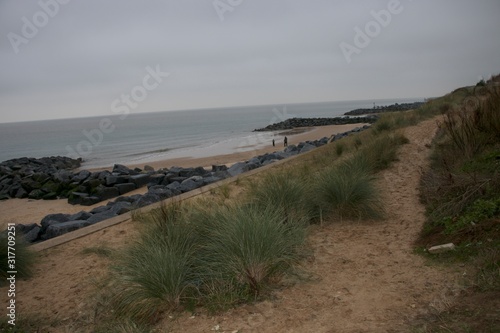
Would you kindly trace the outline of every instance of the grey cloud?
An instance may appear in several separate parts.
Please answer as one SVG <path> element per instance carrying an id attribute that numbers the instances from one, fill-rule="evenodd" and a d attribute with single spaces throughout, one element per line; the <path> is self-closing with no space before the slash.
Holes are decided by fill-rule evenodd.
<path id="1" fill-rule="evenodd" d="M 386 9 L 390 0 L 365 1 L 329 0 L 307 1 L 293 0 L 283 1 L 245 0 L 231 12 L 226 12 L 222 23 L 210 0 L 164 1 L 74 1 L 60 6 L 59 13 L 15 54 L 7 37 L 8 32 L 20 33 L 22 25 L 21 17 L 31 18 L 40 8 L 37 2 L 7 0 L 0 3 L 0 102 L 3 121 L 109 114 L 109 105 L 115 98 L 141 82 L 146 66 L 160 65 L 162 70 L 173 73 L 135 112 L 223 106 L 378 98 L 427 97 L 442 94 L 458 86 L 475 83 L 480 75 L 487 76 L 500 71 L 500 41 L 497 36 L 500 26 L 500 3 L 495 0 L 468 1 L 464 0 L 416 1 L 400 0 L 404 9 L 358 54 L 353 55 L 351 64 L 347 63 L 339 46 L 341 42 L 353 43 L 354 27 L 362 27 L 373 18 L 369 11 Z"/>

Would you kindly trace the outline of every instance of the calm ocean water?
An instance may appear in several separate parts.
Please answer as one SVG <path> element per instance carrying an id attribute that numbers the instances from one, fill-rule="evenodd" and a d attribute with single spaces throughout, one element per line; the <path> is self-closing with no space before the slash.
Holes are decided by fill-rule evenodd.
<path id="1" fill-rule="evenodd" d="M 254 149 L 256 145 L 268 144 L 274 133 L 253 133 L 252 129 L 259 128 L 293 117 L 334 117 L 356 108 L 371 108 L 374 102 L 378 105 L 419 101 L 424 99 L 405 99 L 329 102 L 317 103 L 219 108 L 135 114 L 131 113 L 124 120 L 117 116 L 68 119 L 0 124 L 0 161 L 21 157 L 67 156 L 74 157 L 81 156 L 84 160 L 83 167 L 88 168 L 111 166 L 115 163 L 128 164 L 138 164 L 178 157 L 201 157 Z M 99 130 L 103 118 L 108 118 L 109 122 L 103 127 L 104 131 Z"/>

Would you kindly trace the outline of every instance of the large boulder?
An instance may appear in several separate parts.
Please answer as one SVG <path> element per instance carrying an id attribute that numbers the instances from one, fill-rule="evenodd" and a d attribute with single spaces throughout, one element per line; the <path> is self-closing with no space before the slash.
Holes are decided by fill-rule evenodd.
<path id="1" fill-rule="evenodd" d="M 85 180 L 91 176 L 91 172 L 90 172 L 86 170 L 82 170 L 72 178 L 72 181 L 75 182 L 81 183 Z"/>
<path id="2" fill-rule="evenodd" d="M 92 224 L 103 221 L 110 218 L 117 216 L 116 212 L 112 211 L 112 207 L 111 209 L 105 211 L 97 214 L 94 214 L 89 218 L 86 220 Z"/>
<path id="3" fill-rule="evenodd" d="M 203 186 L 202 176 L 201 179 L 201 181 L 199 181 L 195 179 L 194 180 L 193 177 L 183 181 L 180 186 L 180 189 L 182 193 L 187 192 Z"/>
<path id="4" fill-rule="evenodd" d="M 119 164 L 115 164 L 112 171 L 114 173 L 116 173 L 120 175 L 126 175 L 135 174 L 135 172 L 127 167 L 123 165 Z"/>
<path id="5" fill-rule="evenodd" d="M 307 144 L 304 144 L 302 148 L 300 149 L 300 153 L 304 153 L 312 150 L 316 148 L 316 146 L 309 143 L 305 143 Z"/>
<path id="6" fill-rule="evenodd" d="M 41 232 L 41 227 L 35 224 L 34 227 L 27 231 L 23 232 L 24 238 L 24 239 L 27 243 L 31 243 L 37 240 L 39 236 L 40 230 Z"/>
<path id="7" fill-rule="evenodd" d="M 130 181 L 135 184 L 137 188 L 139 188 L 146 185 L 150 182 L 151 178 L 151 175 L 147 174 L 138 174 L 140 175 L 135 175 L 131 176 Z"/>
<path id="8" fill-rule="evenodd" d="M 136 189 L 136 185 L 133 183 L 125 183 L 123 184 L 119 184 L 115 185 L 115 188 L 117 188 L 119 192 L 119 195 L 123 195 L 124 194 L 132 191 Z"/>
<path id="9" fill-rule="evenodd" d="M 68 197 L 68 203 L 74 205 L 78 204 L 82 204 L 83 199 L 89 197 L 89 194 L 84 192 L 71 192 L 69 196 Z"/>
<path id="10" fill-rule="evenodd" d="M 146 193 L 146 194 L 141 196 L 135 203 L 135 204 L 138 208 L 142 207 L 161 201 L 161 198 L 157 195 L 153 193 Z"/>
<path id="11" fill-rule="evenodd" d="M 150 187 L 148 191 L 148 193 L 156 194 L 157 195 L 163 200 L 173 196 L 174 195 L 172 191 L 165 186 L 161 185 L 155 185 L 157 186 Z"/>
<path id="12" fill-rule="evenodd" d="M 230 176 L 234 176 L 238 175 L 242 173 L 250 170 L 246 162 L 238 162 L 231 166 L 227 171 L 228 172 Z"/>
<path id="13" fill-rule="evenodd" d="M 84 227 L 93 224 L 88 220 L 79 220 L 75 221 L 64 222 L 56 224 L 50 225 L 46 230 L 41 236 L 41 240 L 45 240 L 59 236 L 69 232 L 77 230 Z"/>
<path id="14" fill-rule="evenodd" d="M 70 221 L 77 220 L 86 220 L 92 216 L 92 214 L 88 212 L 82 211 L 79 212 L 70 216 L 69 219 Z"/>
<path id="15" fill-rule="evenodd" d="M 128 212 L 132 210 L 132 205 L 130 202 L 126 202 L 122 201 L 123 202 L 116 202 L 111 205 L 110 213 L 111 212 L 112 212 L 117 215 L 121 215 Z"/>
<path id="16" fill-rule="evenodd" d="M 98 186 L 95 191 L 95 195 L 101 199 L 101 201 L 107 200 L 116 197 L 120 195 L 118 188 L 114 187 L 112 187 Z"/>

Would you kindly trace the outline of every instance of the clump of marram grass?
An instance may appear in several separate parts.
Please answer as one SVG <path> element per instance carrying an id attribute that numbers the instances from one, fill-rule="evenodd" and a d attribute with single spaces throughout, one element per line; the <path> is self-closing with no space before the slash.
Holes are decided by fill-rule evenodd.
<path id="1" fill-rule="evenodd" d="M 383 210 L 378 192 L 374 183 L 374 178 L 370 172 L 367 160 L 362 157 L 362 155 L 357 155 L 357 158 L 350 160 L 339 166 L 326 169 L 321 173 L 317 179 L 315 187 L 316 199 L 322 212 L 339 218 L 358 219 L 374 219 L 379 218 L 383 215 Z M 362 163 L 356 163 L 357 160 Z"/>
<path id="2" fill-rule="evenodd" d="M 235 290 L 245 289 L 256 298 L 265 286 L 278 279 L 294 265 L 298 263 L 301 257 L 301 248 L 304 243 L 306 220 L 292 216 L 285 217 L 284 212 L 278 209 L 262 208 L 252 205 L 247 206 L 222 207 L 214 214 L 197 223 L 196 230 L 204 236 L 202 248 L 199 252 L 198 266 L 204 269 L 204 280 L 211 283 L 223 280 L 230 284 L 238 286 Z"/>
<path id="3" fill-rule="evenodd" d="M 134 318 L 140 322 L 153 322 L 157 320 L 159 313 L 177 308 L 186 299 L 191 295 L 196 288 L 196 276 L 194 266 L 196 250 L 196 240 L 194 230 L 182 217 L 182 211 L 179 205 L 164 206 L 141 218 L 145 225 L 138 240 L 123 251 L 112 268 L 116 293 L 114 299 L 115 307 L 122 316 Z M 149 215 L 150 221 L 146 220 Z"/>
<path id="4" fill-rule="evenodd" d="M 382 134 L 376 137 L 370 144 L 365 146 L 360 152 L 360 153 L 364 154 L 371 165 L 373 171 L 380 171 L 389 167 L 391 163 L 397 160 L 397 151 L 399 146 L 409 142 L 407 138 L 401 133 L 391 133 L 389 134 Z"/>
<path id="5" fill-rule="evenodd" d="M 290 172 L 281 171 L 266 174 L 260 181 L 249 184 L 248 200 L 259 209 L 276 209 L 281 211 L 286 218 L 303 218 L 310 220 L 315 216 L 314 207 L 307 199 L 310 195 L 308 186 L 309 182 Z"/>
<path id="6" fill-rule="evenodd" d="M 32 276 L 35 259 L 36 255 L 25 242 L 21 240 L 21 237 L 13 238 L 9 239 L 7 232 L 1 232 L 0 237 L 0 286 L 5 284 L 8 276 L 8 271 L 17 270 L 16 277 L 21 278 L 27 278 Z M 14 269 L 8 265 L 11 264 L 15 265 Z M 14 258 L 14 261 L 8 261 Z"/>

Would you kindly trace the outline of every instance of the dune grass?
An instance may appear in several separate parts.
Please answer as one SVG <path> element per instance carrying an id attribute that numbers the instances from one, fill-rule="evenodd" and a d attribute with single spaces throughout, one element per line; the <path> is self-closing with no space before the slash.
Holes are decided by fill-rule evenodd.
<path id="1" fill-rule="evenodd" d="M 356 160 L 364 164 L 357 164 L 354 159 L 345 162 L 340 166 L 329 168 L 320 173 L 315 186 L 315 197 L 322 212 L 336 217 L 342 219 L 374 219 L 379 218 L 383 215 L 383 210 L 378 192 L 374 183 L 374 177 L 369 171 L 370 168 L 362 158 L 358 157 Z"/>
<path id="2" fill-rule="evenodd" d="M 0 234 L 0 286 L 7 284 L 6 278 L 10 275 L 6 272 L 14 270 L 16 271 L 16 278 L 29 278 L 33 273 L 33 266 L 35 262 L 36 255 L 20 237 L 16 237 L 15 241 L 9 238 L 6 232 Z M 15 269 L 11 269 L 9 266 L 9 259 L 13 259 L 14 257 L 14 261 Z M 11 252 L 11 258 L 9 258 L 9 252 Z"/>
<path id="3" fill-rule="evenodd" d="M 310 169 L 307 170 L 301 170 L 297 173 L 287 171 L 275 172 L 271 172 L 263 176 L 259 181 L 251 183 L 247 194 L 248 200 L 259 209 L 267 210 L 270 209 L 276 209 L 282 212 L 286 218 L 303 218 L 310 221 L 317 216 L 315 205 L 306 198 L 311 197 L 311 189 L 309 185 L 308 177 L 311 173 Z"/>
<path id="4" fill-rule="evenodd" d="M 264 208 L 252 205 L 228 207 L 222 208 L 208 219 L 215 219 L 218 224 L 197 224 L 197 231 L 204 235 L 203 243 L 199 256 L 198 265 L 205 269 L 204 275 L 211 282 L 222 279 L 245 286 L 253 296 L 258 296 L 264 287 L 274 279 L 281 277 L 288 269 L 300 260 L 300 249 L 304 241 L 306 220 L 289 215 L 287 216 L 279 209 Z"/>
<path id="5" fill-rule="evenodd" d="M 174 204 L 156 210 L 149 214 L 138 216 L 144 224 L 139 239 L 121 253 L 113 267 L 115 288 L 116 292 L 114 302 L 119 313 L 142 322 L 155 322 L 161 312 L 175 309 L 186 299 L 191 296 L 196 287 L 196 277 L 194 265 L 196 249 L 194 231 L 183 219 L 180 205 Z"/>

